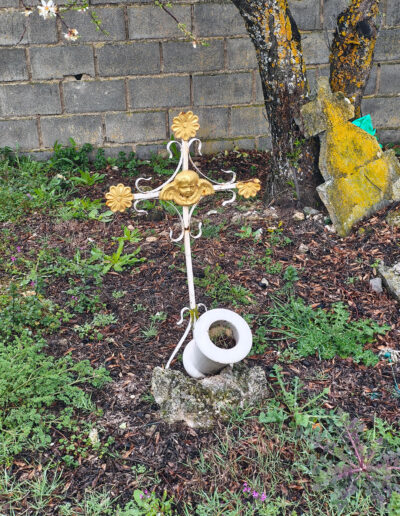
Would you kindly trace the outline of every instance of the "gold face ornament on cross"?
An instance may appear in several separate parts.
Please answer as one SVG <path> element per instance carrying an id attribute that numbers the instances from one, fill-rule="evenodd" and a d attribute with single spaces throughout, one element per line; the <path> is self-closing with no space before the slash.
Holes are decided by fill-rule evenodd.
<path id="1" fill-rule="evenodd" d="M 106 205 L 114 212 L 122 212 L 133 205 L 134 209 L 139 213 L 148 213 L 144 210 L 138 209 L 138 204 L 145 200 L 159 199 L 168 202 L 174 209 L 179 217 L 181 224 L 181 234 L 174 238 L 172 230 L 170 230 L 170 237 L 173 242 L 184 241 L 189 299 L 189 307 L 182 308 L 179 325 L 183 323 L 183 316 L 187 310 L 190 314 L 190 319 L 185 332 L 168 361 L 166 367 L 168 369 L 173 359 L 186 339 L 191 329 L 193 329 L 199 316 L 199 308 L 207 309 L 204 304 L 196 304 L 190 238 L 200 238 L 202 222 L 199 223 L 198 232 L 195 236 L 191 232 L 191 220 L 194 210 L 201 199 L 206 196 L 213 195 L 217 192 L 228 191 L 232 193 L 232 197 L 221 204 L 226 205 L 233 202 L 236 198 L 236 191 L 247 199 L 256 195 L 261 188 L 260 181 L 256 179 L 236 182 L 236 174 L 232 171 L 222 171 L 231 175 L 230 180 L 224 183 L 219 183 L 206 177 L 197 167 L 190 156 L 190 147 L 194 142 L 198 142 L 198 151 L 201 155 L 201 141 L 195 136 L 200 127 L 197 116 L 190 111 L 182 112 L 173 119 L 172 130 L 176 138 L 182 141 L 170 141 L 167 147 L 171 159 L 172 158 L 171 145 L 176 144 L 180 149 L 180 158 L 176 170 L 169 179 L 160 186 L 151 190 L 146 190 L 141 186 L 142 181 L 148 181 L 152 178 L 140 178 L 135 181 L 136 192 L 132 193 L 131 188 L 120 184 L 111 187 L 106 196 Z M 182 214 L 176 206 L 182 206 Z"/>

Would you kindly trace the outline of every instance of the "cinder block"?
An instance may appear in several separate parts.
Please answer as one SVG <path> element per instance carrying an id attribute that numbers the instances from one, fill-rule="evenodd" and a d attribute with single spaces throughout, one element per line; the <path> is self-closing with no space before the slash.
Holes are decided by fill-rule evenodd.
<path id="1" fill-rule="evenodd" d="M 270 135 L 269 124 L 266 115 L 264 106 L 250 106 L 246 107 L 232 107 L 231 128 L 231 136 L 243 136 L 250 135 L 248 136 Z"/>
<path id="2" fill-rule="evenodd" d="M 161 107 L 184 106 L 190 105 L 190 83 L 189 76 L 167 76 L 163 77 L 135 78 L 129 81 L 129 87 L 131 103 L 131 108 Z"/>
<path id="3" fill-rule="evenodd" d="M 157 154 L 161 151 L 165 152 L 166 147 L 162 144 L 140 144 L 136 145 L 136 154 L 139 159 L 147 159 L 151 158 L 152 155 Z"/>
<path id="4" fill-rule="evenodd" d="M 384 144 L 391 143 L 398 143 L 400 140 L 400 129 L 379 129 L 381 130 L 377 130 L 377 134 L 376 134 L 380 143 Z"/>
<path id="5" fill-rule="evenodd" d="M 39 140 L 37 130 L 36 119 L 27 119 L 25 120 L 16 120 L 0 121 L 0 136 L 1 146 L 8 146 L 14 149 L 18 146 L 20 150 L 28 150 L 40 147 L 39 146 Z"/>
<path id="6" fill-rule="evenodd" d="M 362 99 L 362 113 L 370 113 L 372 118 L 374 127 L 379 128 L 387 128 L 394 129 L 400 127 L 400 97 L 384 98 L 374 98 Z"/>
<path id="7" fill-rule="evenodd" d="M 303 54 L 306 64 L 310 65 L 315 64 L 324 64 L 329 63 L 329 50 L 325 35 L 323 32 L 313 32 L 313 33 L 302 34 L 302 44 Z"/>
<path id="8" fill-rule="evenodd" d="M 8 45 L 40 43 L 56 43 L 58 40 L 55 18 L 44 21 L 36 10 L 28 17 L 25 16 L 23 11 L 6 11 L 1 13 L 0 18 L 0 45 L 8 46 Z"/>
<path id="9" fill-rule="evenodd" d="M 400 94 L 400 64 L 382 64 L 381 67 L 380 84 L 379 89 L 379 93 L 384 94 Z"/>
<path id="10" fill-rule="evenodd" d="M 111 157 L 116 158 L 120 154 L 118 153 L 123 152 L 127 155 L 131 152 L 133 152 L 133 145 L 125 145 L 111 146 L 103 145 L 102 148 L 104 149 L 106 158 L 107 157 Z M 112 177 L 112 171 L 109 176 L 110 180 Z"/>
<path id="11" fill-rule="evenodd" d="M 198 107 L 192 112 L 199 117 L 200 128 L 196 136 L 202 139 L 228 137 L 229 112 L 229 108 L 206 108 Z M 179 110 L 174 109 L 169 111 L 169 128 L 172 126 L 173 118 L 179 114 Z M 172 134 L 171 130 L 170 134 Z"/>
<path id="12" fill-rule="evenodd" d="M 257 145 L 257 149 L 263 151 L 271 151 L 272 149 L 272 142 L 271 137 L 260 137 L 262 138 L 258 138 Z"/>
<path id="13" fill-rule="evenodd" d="M 67 112 L 72 113 L 78 113 L 97 112 L 125 110 L 126 106 L 124 80 L 107 80 L 105 81 L 84 81 L 64 82 L 63 86 L 65 106 Z"/>
<path id="14" fill-rule="evenodd" d="M 79 42 L 96 41 L 126 40 L 125 25 L 123 9 L 118 7 L 108 7 L 106 8 L 96 8 L 95 11 L 101 22 L 101 28 L 109 34 L 105 34 L 102 30 L 96 30 L 96 27 L 91 20 L 91 15 L 90 11 L 85 12 L 69 11 L 62 15 L 68 27 L 78 30 L 79 36 Z M 63 33 L 67 32 L 63 29 Z"/>
<path id="15" fill-rule="evenodd" d="M 252 76 L 250 72 L 243 73 L 193 76 L 194 105 L 209 105 L 243 104 L 251 102 L 252 92 Z"/>
<path id="16" fill-rule="evenodd" d="M 208 47 L 199 46 L 195 49 L 190 42 L 167 42 L 163 43 L 164 68 L 164 72 L 183 72 L 210 71 L 223 69 L 224 65 L 224 54 L 223 41 L 219 40 L 211 40 Z"/>
<path id="17" fill-rule="evenodd" d="M 255 74 L 256 86 L 256 97 L 255 101 L 258 103 L 263 103 L 264 101 L 264 96 L 262 88 L 262 82 L 261 78 L 260 73 L 256 72 Z"/>
<path id="18" fill-rule="evenodd" d="M 400 59 L 400 29 L 387 29 L 379 32 L 378 36 L 375 49 L 374 58 L 375 61 L 389 61 L 393 60 Z"/>
<path id="19" fill-rule="evenodd" d="M 23 115 L 21 116 L 40 114 L 61 114 L 61 105 L 58 84 L 48 84 L 34 83 L 36 84 L 12 85 L 8 85 L 0 86 L 0 117 Z"/>
<path id="20" fill-rule="evenodd" d="M 226 150 L 240 149 L 247 150 L 251 150 L 256 147 L 254 138 L 250 138 L 246 139 L 235 139 L 207 140 L 203 141 L 202 154 L 214 154 Z M 220 177 L 224 178 L 222 171 Z"/>
<path id="21" fill-rule="evenodd" d="M 159 7 L 154 5 L 128 7 L 129 33 L 129 39 L 151 38 L 180 37 L 184 36 L 179 29 L 175 20 Z M 179 22 L 185 24 L 189 31 L 191 27 L 191 10 L 190 6 L 173 7 L 168 9 L 173 15 L 179 19 Z"/>
<path id="22" fill-rule="evenodd" d="M 296 23 L 298 29 L 303 31 L 307 30 L 320 29 L 320 0 L 304 0 L 300 1 L 296 0 L 290 0 L 288 2 L 290 11 Z"/>
<path id="23" fill-rule="evenodd" d="M 127 4 L 129 5 L 133 3 L 153 3 L 154 0 L 91 0 L 90 4 L 94 5 L 107 4 Z"/>
<path id="24" fill-rule="evenodd" d="M 317 75 L 318 71 L 317 68 L 307 68 L 306 73 L 310 95 L 312 95 L 316 94 L 317 80 Z"/>
<path id="25" fill-rule="evenodd" d="M 245 38 L 229 39 L 227 41 L 227 67 L 229 70 L 244 69 L 253 69 L 258 68 L 258 65 L 254 46 L 249 37 Z"/>
<path id="26" fill-rule="evenodd" d="M 26 65 L 25 50 L 23 49 L 0 49 L 0 81 L 15 81 L 28 79 L 28 74 Z"/>
<path id="27" fill-rule="evenodd" d="M 19 7 L 19 0 L 0 0 L 0 8 L 4 8 L 8 7 L 17 8 Z"/>
<path id="28" fill-rule="evenodd" d="M 202 143 L 201 151 L 202 155 L 215 154 L 224 150 L 231 151 L 234 149 L 235 145 L 234 141 L 228 139 L 214 140 L 210 140 L 204 139 Z M 224 177 L 224 175 L 221 171 L 221 177 Z"/>
<path id="29" fill-rule="evenodd" d="M 244 21 L 236 7 L 231 3 L 224 4 L 212 3 L 206 3 L 202 4 L 198 4 L 194 6 L 194 34 L 199 37 L 214 36 L 224 36 L 245 35 L 247 32 Z"/>
<path id="30" fill-rule="evenodd" d="M 386 26 L 395 26 L 400 25 L 400 5 L 398 0 L 387 0 L 387 13 L 385 21 Z"/>
<path id="31" fill-rule="evenodd" d="M 374 66 L 371 70 L 370 75 L 368 79 L 364 93 L 364 95 L 371 95 L 375 93 L 377 77 L 377 68 L 378 67 Z"/>
<path id="32" fill-rule="evenodd" d="M 338 15 L 346 9 L 350 4 L 349 0 L 324 0 L 323 13 L 323 17 L 324 21 L 323 25 L 325 29 L 333 30 L 336 28 Z"/>
<path id="33" fill-rule="evenodd" d="M 88 143 L 99 146 L 103 143 L 102 132 L 102 121 L 100 115 L 94 115 L 86 116 L 81 116 L 41 117 L 41 126 L 44 146 L 48 148 L 53 147 L 56 140 L 62 144 L 68 144 L 71 137 L 75 140 L 78 145 L 82 145 Z"/>
<path id="34" fill-rule="evenodd" d="M 138 43 L 116 44 L 110 44 L 97 49 L 99 72 L 101 76 L 122 76 L 138 74 L 139 75 L 144 74 L 159 73 L 160 69 L 160 55 L 159 44 L 154 42 L 144 43 Z"/>
<path id="35" fill-rule="evenodd" d="M 107 141 L 117 143 L 140 142 L 149 142 L 166 138 L 165 112 L 143 112 L 141 113 L 132 113 L 110 114 L 106 115 L 106 135 Z"/>
<path id="36" fill-rule="evenodd" d="M 39 47 L 30 49 L 32 75 L 34 79 L 55 79 L 70 75 L 86 74 L 94 76 L 94 66 L 93 51 L 90 46 L 75 46 Z"/>

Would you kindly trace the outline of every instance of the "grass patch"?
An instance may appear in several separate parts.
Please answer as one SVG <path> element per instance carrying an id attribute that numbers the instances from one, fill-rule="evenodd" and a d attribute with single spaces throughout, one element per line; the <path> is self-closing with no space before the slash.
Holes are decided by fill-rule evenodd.
<path id="1" fill-rule="evenodd" d="M 275 332 L 295 341 L 296 349 L 300 356 L 305 357 L 317 354 L 320 359 L 331 359 L 337 356 L 344 358 L 352 357 L 355 362 L 361 362 L 368 366 L 373 366 L 378 362 L 378 358 L 372 351 L 364 349 L 363 345 L 372 342 L 376 335 L 384 335 L 390 330 L 390 326 L 385 325 L 381 326 L 370 318 L 357 321 L 350 321 L 349 311 L 343 303 L 334 303 L 330 312 L 319 308 L 315 310 L 305 304 L 301 298 L 290 298 L 286 305 L 276 301 L 269 313 L 269 323 Z"/>

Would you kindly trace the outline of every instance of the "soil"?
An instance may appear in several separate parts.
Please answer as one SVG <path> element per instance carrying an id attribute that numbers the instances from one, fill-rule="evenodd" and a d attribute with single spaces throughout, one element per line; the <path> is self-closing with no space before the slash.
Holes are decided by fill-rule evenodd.
<path id="1" fill-rule="evenodd" d="M 38 251 L 40 246 L 39 236 L 47 238 L 47 246 L 60 248 L 64 256 L 72 258 L 78 248 L 88 254 L 93 241 L 108 253 L 116 249 L 112 237 L 121 236 L 122 226 L 134 226 L 144 235 L 140 255 L 147 260 L 120 273 L 113 271 L 106 274 L 99 294 L 109 313 L 113 313 L 119 321 L 101 330 L 102 340 L 80 339 L 74 328 L 91 320 L 93 314 L 78 314 L 56 334 L 49 337 L 48 352 L 56 356 L 71 353 L 75 360 L 88 359 L 94 367 L 105 364 L 114 381 L 105 388 L 92 393 L 92 398 L 102 411 L 100 419 L 92 416 L 104 436 L 113 436 L 115 456 L 81 458 L 76 469 L 65 469 L 63 475 L 68 500 L 79 499 L 86 488 L 94 489 L 111 488 L 121 505 L 131 499 L 133 489 L 139 487 L 131 467 L 142 464 L 159 475 L 162 485 L 178 502 L 196 500 L 191 480 L 193 471 L 189 462 L 216 442 L 221 425 L 216 426 L 215 432 L 191 429 L 181 424 L 169 425 L 163 422 L 150 395 L 152 368 L 166 363 L 182 333 L 177 323 L 182 309 L 188 302 L 184 257 L 181 247 L 169 240 L 169 227 L 178 232 L 177 217 L 156 209 L 148 215 L 138 215 L 132 210 L 116 214 L 112 222 L 107 224 L 91 220 L 62 222 L 41 214 L 33 214 L 26 222 L 6 225 L 15 234 L 23 253 Z M 294 284 L 295 293 L 315 308 L 328 308 L 338 300 L 348 305 L 353 319 L 370 318 L 391 326 L 391 331 L 366 346 L 376 352 L 384 348 L 400 349 L 399 305 L 385 290 L 380 295 L 370 289 L 369 280 L 378 274 L 372 266 L 379 259 L 389 266 L 400 260 L 399 229 L 390 227 L 385 220 L 393 205 L 356 226 L 346 239 L 328 230 L 324 220 L 328 214 L 320 207 L 324 216 L 295 222 L 293 215 L 298 209 L 294 200 L 270 203 L 267 211 L 261 200 L 249 202 L 240 198 L 217 213 L 211 213 L 222 205 L 222 194 L 204 199 L 195 220 L 210 219 L 212 225 L 224 224 L 217 237 L 192 240 L 194 275 L 201 278 L 207 265 L 214 267 L 218 264 L 234 284 L 243 285 L 253 293 L 257 304 L 246 307 L 222 306 L 243 313 L 265 314 L 283 283 L 282 274 L 267 274 L 262 265 L 252 265 L 251 257 L 264 255 L 268 237 L 281 221 L 282 233 L 292 241 L 288 246 L 274 247 L 272 260 L 283 265 L 282 273 L 290 265 L 297 269 L 299 280 Z M 396 396 L 393 373 L 399 374 L 399 366 L 389 367 L 387 361 L 381 361 L 374 367 L 366 367 L 347 359 L 320 360 L 315 356 L 288 363 L 280 362 L 286 379 L 299 376 L 304 385 L 304 398 L 329 386 L 327 408 L 341 408 L 371 424 L 375 415 L 395 424 L 398 420 L 400 397 Z M 270 171 L 269 155 L 251 150 L 244 155 L 235 152 L 196 159 L 203 173 L 234 168 L 240 180 L 257 176 L 263 184 Z M 245 361 L 249 366 L 260 365 L 269 376 L 279 354 L 289 345 L 285 339 L 278 341 L 271 333 L 268 347 L 262 355 L 249 356 Z M 28 452 L 19 455 L 12 469 L 17 476 L 30 471 L 35 461 L 60 460 L 63 454 L 57 444 L 59 436 L 54 432 L 54 447 L 37 457 Z M 120 171 L 108 169 L 106 182 L 79 190 L 79 197 L 102 198 L 111 185 L 121 183 L 134 187 L 134 178 L 124 177 Z M 67 302 L 68 278 L 50 278 L 44 286 L 44 295 L 62 306 Z M 150 326 L 150 316 L 159 312 L 167 313 L 166 321 L 156 323 L 158 334 L 149 340 L 141 332 Z M 263 228 L 260 240 L 236 236 L 242 225 L 251 225 L 254 231 Z M 212 305 L 206 291 L 197 287 L 197 302 Z M 236 224 L 233 217 L 250 211 L 259 213 L 259 217 L 246 216 Z M 296 491 L 286 485 L 287 496 L 299 497 Z M 126 291 L 122 298 L 113 297 L 114 291 Z M 181 361 L 175 360 L 172 367 L 182 370 Z M 138 244 L 127 244 L 126 251 L 131 252 Z M 298 251 L 301 244 L 308 247 L 307 253 Z M 145 176 L 150 168 L 144 165 L 141 171 Z M 240 267 L 237 263 L 244 258 L 246 263 Z M 138 310 L 139 303 L 147 310 Z"/>
<path id="2" fill-rule="evenodd" d="M 236 346 L 236 341 L 230 328 L 222 325 L 218 320 L 217 322 L 212 324 L 209 329 L 208 333 L 211 341 L 218 347 L 222 349 L 231 349 Z"/>

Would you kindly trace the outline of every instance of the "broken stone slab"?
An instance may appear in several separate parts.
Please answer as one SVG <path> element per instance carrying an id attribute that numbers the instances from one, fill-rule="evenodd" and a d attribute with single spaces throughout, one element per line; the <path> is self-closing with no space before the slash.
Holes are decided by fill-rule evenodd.
<path id="1" fill-rule="evenodd" d="M 314 216 L 320 214 L 320 211 L 311 207 L 307 206 L 306 205 L 303 209 L 304 214 L 307 216 Z"/>
<path id="2" fill-rule="evenodd" d="M 384 284 L 390 293 L 400 302 L 400 261 L 391 267 L 385 266 L 384 263 L 381 263 L 378 268 L 378 271 L 382 278 Z"/>
<path id="3" fill-rule="evenodd" d="M 369 281 L 370 286 L 371 290 L 379 294 L 383 292 L 382 283 L 382 279 L 380 278 L 374 278 Z"/>
<path id="4" fill-rule="evenodd" d="M 292 217 L 292 219 L 299 222 L 305 220 L 305 214 L 302 212 L 295 212 Z"/>
<path id="5" fill-rule="evenodd" d="M 383 152 L 375 137 L 348 121 L 354 114 L 354 108 L 342 92 L 332 94 L 327 77 L 318 79 L 317 98 L 301 108 L 303 130 L 306 136 L 312 136 L 325 131 L 320 137 L 321 145 L 319 163 L 319 167 L 325 183 L 316 188 L 327 209 L 338 234 L 345 237 L 356 222 L 400 198 L 400 165 L 393 150 Z"/>
<path id="6" fill-rule="evenodd" d="M 244 406 L 255 405 L 268 395 L 268 389 L 265 373 L 260 366 L 249 368 L 244 363 L 235 364 L 234 369 L 230 366 L 225 367 L 219 374 L 198 380 L 189 377 L 179 371 L 157 367 L 153 370 L 152 381 L 152 392 L 156 402 L 160 407 L 161 417 L 169 423 L 184 421 L 191 428 L 211 428 L 217 420 L 227 420 L 233 408 L 243 408 Z"/>
<path id="7" fill-rule="evenodd" d="M 394 227 L 400 227 L 400 209 L 392 211 L 390 211 L 386 218 L 387 223 L 391 226 Z"/>

